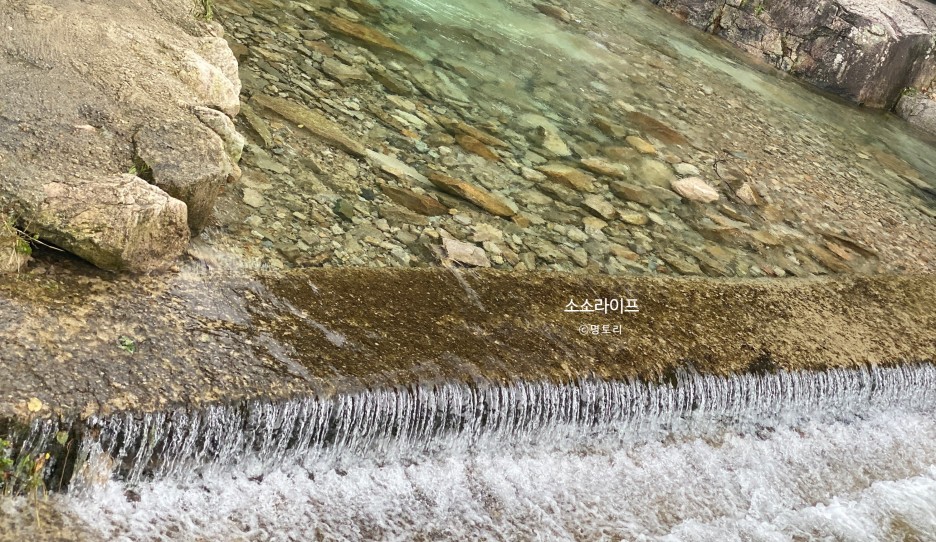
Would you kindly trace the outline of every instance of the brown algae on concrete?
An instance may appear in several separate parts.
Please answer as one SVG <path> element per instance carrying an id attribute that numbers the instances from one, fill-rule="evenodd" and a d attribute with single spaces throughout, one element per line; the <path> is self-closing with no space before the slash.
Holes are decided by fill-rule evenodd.
<path id="1" fill-rule="evenodd" d="M 567 380 L 588 374 L 609 378 L 638 378 L 656 380 L 682 368 L 715 374 L 747 371 L 817 369 L 933 359 L 936 346 L 933 280 L 924 277 L 788 281 L 790 282 L 682 280 L 624 277 L 580 277 L 562 274 L 509 274 L 487 271 L 457 275 L 444 271 L 357 271 L 353 274 L 330 272 L 314 275 L 307 284 L 286 278 L 267 283 L 274 297 L 301 308 L 306 313 L 276 318 L 277 335 L 326 366 L 338 367 L 372 386 L 400 376 L 407 381 L 430 368 L 429 376 L 463 378 L 479 375 L 495 381 L 518 378 Z M 568 312 L 568 304 L 615 300 L 635 299 L 639 312 Z M 315 318 L 318 325 L 302 325 Z M 341 335 L 340 344 L 329 335 Z"/>
<path id="2" fill-rule="evenodd" d="M 780 281 L 685 279 L 460 270 L 308 269 L 273 275 L 232 277 L 184 272 L 175 276 L 118 278 L 60 271 L 44 276 L 24 275 L 0 285 L 0 365 L 0 419 L 24 421 L 32 417 L 63 416 L 80 419 L 122 411 L 154 411 L 264 398 L 269 400 L 444 381 L 567 380 L 584 377 L 662 380 L 683 369 L 713 374 L 893 364 L 936 360 L 936 276 L 848 277 Z M 570 301 L 580 308 L 584 301 L 634 299 L 639 312 L 567 312 Z M 38 412 L 30 412 L 28 402 L 35 397 L 42 403 Z"/>

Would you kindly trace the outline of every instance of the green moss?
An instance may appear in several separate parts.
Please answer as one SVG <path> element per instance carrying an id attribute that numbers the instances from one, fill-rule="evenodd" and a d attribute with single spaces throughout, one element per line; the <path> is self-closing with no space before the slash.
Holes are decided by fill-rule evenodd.
<path id="1" fill-rule="evenodd" d="M 15 243 L 15 249 L 17 253 L 26 255 L 28 256 L 32 254 L 32 248 L 30 244 L 26 241 L 18 237 Z"/>

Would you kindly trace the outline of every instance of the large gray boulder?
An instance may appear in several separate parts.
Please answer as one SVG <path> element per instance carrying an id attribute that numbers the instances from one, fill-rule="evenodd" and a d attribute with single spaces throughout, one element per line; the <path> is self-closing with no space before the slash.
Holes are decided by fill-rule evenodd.
<path id="1" fill-rule="evenodd" d="M 912 124 L 930 133 L 936 135 L 936 101 L 922 94 L 907 94 L 900 99 L 896 107 L 895 112 Z"/>
<path id="2" fill-rule="evenodd" d="M 902 90 L 908 86 L 929 87 L 936 76 L 936 50 L 933 45 L 936 34 L 936 5 L 920 0 L 652 0 L 656 3 L 695 26 L 718 35 L 754 54 L 761 55 L 772 64 L 819 87 L 869 107 L 890 109 L 896 103 Z"/>
<path id="3" fill-rule="evenodd" d="M 240 85 L 236 61 L 222 36 L 220 25 L 200 19 L 191 0 L 0 0 L 0 208 L 12 213 L 19 227 L 108 270 L 147 271 L 164 267 L 185 250 L 191 229 L 198 230 L 209 221 L 213 203 L 224 182 L 236 177 L 237 139 L 225 132 L 231 125 L 219 118 L 238 114 Z"/>
<path id="4" fill-rule="evenodd" d="M 171 196 L 187 203 L 188 226 L 194 231 L 201 231 L 211 219 L 214 203 L 227 181 L 234 174 L 233 166 L 227 156 L 221 138 L 194 118 L 158 126 L 145 126 L 135 134 L 133 139 L 137 156 L 145 164 L 153 183 Z"/>

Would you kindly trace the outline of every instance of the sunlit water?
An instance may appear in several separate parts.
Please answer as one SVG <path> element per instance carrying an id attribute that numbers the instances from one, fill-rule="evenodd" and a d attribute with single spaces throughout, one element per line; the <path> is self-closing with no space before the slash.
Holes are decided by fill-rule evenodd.
<path id="1" fill-rule="evenodd" d="M 375 391 L 331 399 L 215 410 L 186 420 L 181 415 L 100 421 L 101 439 L 84 450 L 110 449 L 106 465 L 122 464 L 122 481 L 96 482 L 85 472 L 60 502 L 109 539 L 134 540 L 484 539 L 497 540 L 799 540 L 927 540 L 936 532 L 936 368 L 926 365 L 906 368 L 721 378 L 682 374 L 672 386 L 587 380 L 563 385 L 524 383 L 484 387 L 450 384 L 424 388 Z M 172 459 L 165 463 L 108 441 L 116 435 L 160 449 Z"/>

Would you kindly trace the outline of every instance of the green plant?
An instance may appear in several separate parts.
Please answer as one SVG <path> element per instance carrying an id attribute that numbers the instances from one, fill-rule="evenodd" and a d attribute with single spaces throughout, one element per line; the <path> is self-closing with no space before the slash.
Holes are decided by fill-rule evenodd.
<path id="1" fill-rule="evenodd" d="M 13 452 L 12 445 L 8 440 L 0 439 L 0 495 L 6 496 L 24 494 L 36 498 L 45 493 L 44 474 L 46 463 L 51 456 L 47 453 L 42 453 L 34 455 L 24 454 L 17 457 Z"/>
<path id="2" fill-rule="evenodd" d="M 32 254 L 32 246 L 26 241 L 20 237 L 17 237 L 15 244 L 15 249 L 17 253 L 22 254 L 28 256 Z"/>
<path id="3" fill-rule="evenodd" d="M 6 490 L 8 486 L 8 481 L 12 476 L 14 461 L 11 455 L 10 442 L 0 438 L 0 493 L 6 494 Z"/>
<path id="4" fill-rule="evenodd" d="M 755 6 L 754 11 L 755 16 L 760 17 L 766 10 L 766 9 L 763 2 L 760 2 Z"/>
<path id="5" fill-rule="evenodd" d="M 19 255 L 29 257 L 32 253 L 32 245 L 37 240 L 16 227 L 14 219 L 5 214 L 0 211 L 0 238 L 3 244 L 0 248 L 4 257 L 10 257 L 16 260 L 15 255 Z M 14 254 L 7 252 L 11 247 Z"/>
<path id="6" fill-rule="evenodd" d="M 203 20 L 207 21 L 211 21 L 213 18 L 213 0 L 198 0 L 200 5 L 201 13 L 196 16 Z"/>
<path id="7" fill-rule="evenodd" d="M 127 336 L 121 335 L 117 341 L 119 347 L 130 354 L 134 354 L 136 349 L 136 344 L 135 340 Z"/>
<path id="8" fill-rule="evenodd" d="M 128 171 L 129 174 L 137 176 L 152 183 L 152 170 L 148 164 L 138 157 L 134 159 L 134 164 Z"/>

